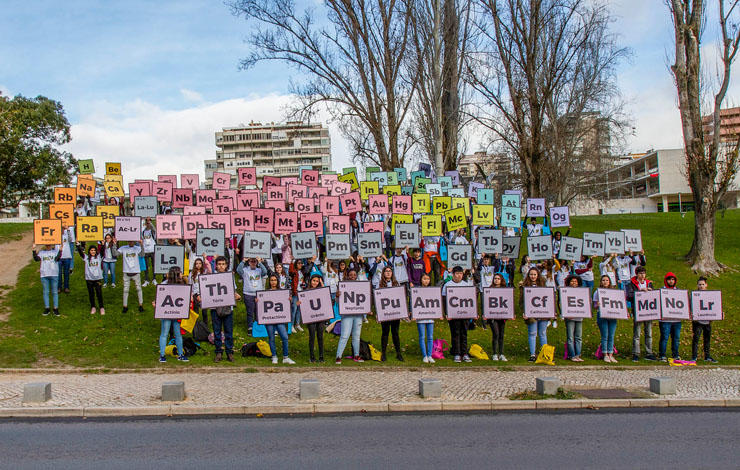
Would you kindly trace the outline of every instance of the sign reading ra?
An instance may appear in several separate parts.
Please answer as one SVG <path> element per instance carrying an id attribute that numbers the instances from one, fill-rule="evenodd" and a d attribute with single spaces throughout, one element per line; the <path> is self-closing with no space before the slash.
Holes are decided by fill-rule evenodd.
<path id="1" fill-rule="evenodd" d="M 190 309 L 191 286 L 179 284 L 161 284 L 157 286 L 155 301 L 155 319 L 185 319 L 189 317 Z"/>
<path id="2" fill-rule="evenodd" d="M 291 322 L 291 311 L 290 290 L 286 289 L 279 290 L 266 290 L 258 291 L 256 296 L 257 304 L 257 320 L 260 325 L 279 324 Z"/>
<path id="3" fill-rule="evenodd" d="M 82 242 L 89 242 L 102 241 L 104 237 L 103 232 L 104 229 L 103 224 L 103 218 L 100 216 L 78 216 L 76 227 L 77 227 L 76 240 Z"/>

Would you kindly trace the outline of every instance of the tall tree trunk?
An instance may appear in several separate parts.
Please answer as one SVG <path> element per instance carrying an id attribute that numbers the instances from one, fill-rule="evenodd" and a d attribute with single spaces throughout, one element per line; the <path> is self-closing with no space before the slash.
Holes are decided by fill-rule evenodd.
<path id="1" fill-rule="evenodd" d="M 457 161 L 460 98 L 459 100 L 459 65 L 458 48 L 460 24 L 455 0 L 444 0 L 444 44 L 442 80 L 442 156 L 444 170 L 455 170 Z"/>

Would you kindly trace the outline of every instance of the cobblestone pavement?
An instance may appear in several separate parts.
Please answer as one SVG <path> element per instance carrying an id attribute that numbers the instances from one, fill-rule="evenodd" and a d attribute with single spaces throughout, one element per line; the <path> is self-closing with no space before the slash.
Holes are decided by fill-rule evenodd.
<path id="1" fill-rule="evenodd" d="M 32 405 L 46 407 L 129 407 L 161 405 L 161 384 L 166 381 L 181 380 L 185 382 L 188 404 L 198 406 L 299 404 L 298 383 L 301 378 L 317 378 L 321 384 L 321 397 L 308 403 L 384 402 L 391 403 L 416 402 L 424 400 L 418 395 L 418 378 L 435 377 L 442 381 L 443 391 L 442 400 L 457 401 L 482 401 L 502 399 L 513 393 L 533 389 L 536 377 L 557 376 L 566 386 L 599 388 L 614 387 L 648 389 L 649 377 L 674 376 L 678 387 L 675 398 L 710 399 L 740 399 L 740 369 L 705 368 L 695 369 L 675 369 L 659 368 L 624 370 L 572 369 L 541 369 L 534 370 L 499 371 L 495 370 L 400 370 L 377 371 L 357 370 L 311 370 L 243 372 L 200 371 L 186 372 L 153 372 L 106 374 L 59 373 L 46 374 L 9 372 L 0 374 L 0 409 L 21 407 L 24 383 L 47 381 L 52 383 L 52 398 L 48 403 Z"/>

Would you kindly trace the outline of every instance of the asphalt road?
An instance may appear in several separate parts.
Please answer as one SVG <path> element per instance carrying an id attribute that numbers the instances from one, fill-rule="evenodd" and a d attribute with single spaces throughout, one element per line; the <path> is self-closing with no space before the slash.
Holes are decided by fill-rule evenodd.
<path id="1" fill-rule="evenodd" d="M 525 468 L 529 469 L 578 468 L 737 468 L 739 460 L 740 411 L 675 409 L 656 411 L 636 411 L 518 412 L 491 414 L 443 414 L 323 416 L 319 417 L 107 420 L 25 421 L 0 421 L 0 467 L 16 469 L 29 468 L 124 469 L 275 468 L 423 468 L 430 469 Z"/>

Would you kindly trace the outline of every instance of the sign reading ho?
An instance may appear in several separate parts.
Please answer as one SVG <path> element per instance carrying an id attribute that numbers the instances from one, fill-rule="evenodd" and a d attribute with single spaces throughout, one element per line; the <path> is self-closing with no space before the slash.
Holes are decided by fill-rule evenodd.
<path id="1" fill-rule="evenodd" d="M 598 306 L 600 318 L 611 319 L 625 320 L 629 318 L 629 314 L 627 310 L 627 304 L 625 295 L 625 291 L 618 289 L 610 289 L 598 288 Z"/>
<path id="2" fill-rule="evenodd" d="M 572 237 L 562 236 L 561 239 L 560 250 L 558 254 L 558 258 L 573 261 L 580 261 L 583 250 L 583 239 Z"/>
<path id="3" fill-rule="evenodd" d="M 394 242 L 395 248 L 418 248 L 420 241 L 418 224 L 398 223 L 395 226 L 395 235 Z"/>
<path id="4" fill-rule="evenodd" d="M 686 290 L 674 289 L 660 289 L 661 307 L 661 319 L 664 320 L 674 321 L 679 320 L 688 320 L 690 317 L 689 308 L 688 291 Z"/>
<path id="5" fill-rule="evenodd" d="M 141 217 L 115 217 L 115 236 L 118 241 L 140 241 L 141 237 Z"/>
<path id="6" fill-rule="evenodd" d="M 190 311 L 190 306 L 191 286 L 180 284 L 161 284 L 157 286 L 155 301 L 155 319 L 185 319 L 189 317 Z"/>
<path id="7" fill-rule="evenodd" d="M 404 319 L 408 319 L 408 309 L 406 297 L 405 287 L 401 286 L 376 289 L 373 292 L 377 318 L 378 322 Z"/>
<path id="8" fill-rule="evenodd" d="M 547 287 L 524 287 L 523 302 L 524 300 L 524 314 L 525 318 L 544 319 L 548 319 L 555 318 L 555 300 L 553 288 Z"/>
<path id="9" fill-rule="evenodd" d="M 219 256 L 223 256 L 225 252 L 225 235 L 223 229 L 210 229 L 198 228 L 196 232 L 196 253 L 200 255 Z"/>
<path id="10" fill-rule="evenodd" d="M 281 324 L 291 322 L 291 312 L 290 289 L 281 289 L 279 290 L 266 290 L 258 291 L 256 296 L 257 304 L 257 321 L 260 325 Z"/>
<path id="11" fill-rule="evenodd" d="M 357 235 L 358 243 L 358 254 L 364 258 L 368 258 L 380 256 L 383 254 L 383 233 L 377 232 L 362 232 Z"/>
<path id="12" fill-rule="evenodd" d="M 520 249 L 521 241 L 521 237 L 503 237 L 502 241 L 502 245 L 501 258 L 518 258 Z"/>
<path id="13" fill-rule="evenodd" d="M 546 260 L 552 258 L 552 245 L 551 236 L 548 235 L 544 236 L 527 237 L 528 253 L 531 260 Z"/>
<path id="14" fill-rule="evenodd" d="M 714 291 L 704 290 L 702 291 L 693 291 L 691 294 L 691 300 L 692 320 L 697 321 L 715 321 L 723 319 L 722 300 L 721 291 Z"/>
<path id="15" fill-rule="evenodd" d="M 660 320 L 661 316 L 661 307 L 660 290 L 653 290 L 651 291 L 636 291 L 634 299 L 635 321 L 640 322 L 645 321 Z"/>
<path id="16" fill-rule="evenodd" d="M 317 256 L 316 237 L 315 232 L 296 232 L 291 234 L 290 237 L 292 255 L 294 259 L 298 259 L 309 258 Z"/>
<path id="17" fill-rule="evenodd" d="M 605 244 L 606 242 L 604 234 L 594 233 L 583 233 L 583 242 L 582 255 L 587 256 L 604 256 L 605 252 Z"/>
<path id="18" fill-rule="evenodd" d="M 158 213 L 158 202 L 156 196 L 138 196 L 134 198 L 134 215 L 141 217 L 156 217 Z"/>
<path id="19" fill-rule="evenodd" d="M 448 251 L 448 257 L 447 262 L 448 268 L 452 268 L 459 266 L 465 269 L 471 269 L 472 267 L 471 245 L 467 244 L 450 244 L 447 249 Z"/>
<path id="20" fill-rule="evenodd" d="M 591 309 L 590 288 L 586 287 L 562 287 L 559 289 L 560 297 L 560 305 L 563 318 L 574 319 L 578 319 L 591 318 Z"/>
<path id="21" fill-rule="evenodd" d="M 199 286 L 201 298 L 201 308 L 213 308 L 234 306 L 235 303 L 233 272 L 226 272 L 224 273 L 217 273 L 199 276 Z"/>
<path id="22" fill-rule="evenodd" d="M 328 287 L 306 290 L 298 292 L 298 299 L 300 303 L 301 315 L 303 323 L 307 324 L 331 320 L 334 315 L 329 286 Z"/>
<path id="23" fill-rule="evenodd" d="M 498 288 L 486 287 L 483 291 L 483 319 L 498 320 L 515 319 L 514 300 L 514 288 Z"/>
<path id="24" fill-rule="evenodd" d="M 339 311 L 340 315 L 360 315 L 370 313 L 371 307 L 371 290 L 369 281 L 343 281 L 338 283 L 338 297 Z"/>
<path id="25" fill-rule="evenodd" d="M 271 259 L 271 234 L 267 232 L 263 232 L 245 231 L 243 238 L 243 257 L 248 258 L 254 258 Z"/>
<path id="26" fill-rule="evenodd" d="M 472 319 L 477 318 L 478 314 L 477 305 L 477 289 L 473 286 L 448 286 L 446 289 L 446 310 L 448 319 Z"/>
<path id="27" fill-rule="evenodd" d="M 179 267 L 182 273 L 184 270 L 184 246 L 164 245 L 156 245 L 154 252 L 154 270 L 155 274 L 166 274 L 171 267 Z"/>
<path id="28" fill-rule="evenodd" d="M 349 258 L 351 254 L 350 238 L 349 234 L 325 234 L 326 254 L 328 260 L 340 260 Z"/>
<path id="29" fill-rule="evenodd" d="M 488 254 L 501 253 L 503 243 L 502 230 L 496 229 L 480 229 L 478 232 L 478 240 L 480 252 L 483 254 Z"/>
<path id="30" fill-rule="evenodd" d="M 412 319 L 417 320 L 439 319 L 443 317 L 442 310 L 442 302 L 441 287 L 412 287 L 410 291 Z"/>

